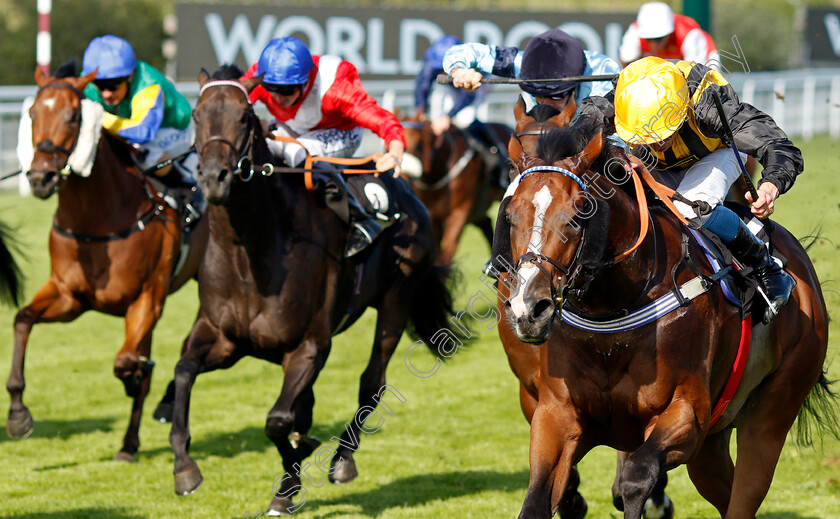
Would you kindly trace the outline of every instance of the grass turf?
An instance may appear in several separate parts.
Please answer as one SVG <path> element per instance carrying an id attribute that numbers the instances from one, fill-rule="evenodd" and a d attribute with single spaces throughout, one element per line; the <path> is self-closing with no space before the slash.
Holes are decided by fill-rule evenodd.
<path id="1" fill-rule="evenodd" d="M 254 516 L 270 502 L 273 482 L 284 473 L 278 453 L 263 433 L 264 418 L 279 394 L 283 376 L 281 367 L 247 357 L 231 369 L 201 375 L 195 384 L 191 408 L 192 453 L 206 480 L 195 495 L 184 498 L 174 496 L 169 426 L 152 422 L 151 414 L 169 379 L 197 307 L 196 286 L 193 282 L 168 299 L 163 318 L 155 330 L 152 356 L 158 362 L 141 429 L 141 445 L 136 465 L 110 461 L 121 445 L 131 404 L 112 373 L 113 358 L 123 340 L 122 320 L 90 312 L 71 324 L 37 324 L 29 341 L 24 398 L 35 420 L 33 435 L 19 442 L 0 433 L 0 517 L 121 519 L 185 517 L 208 518 Z M 514 517 L 519 513 L 528 479 L 528 427 L 519 410 L 517 384 L 509 369 L 495 331 L 476 324 L 480 339 L 461 351 L 429 378 L 417 378 L 407 370 L 403 357 L 409 343 L 404 341 L 388 368 L 388 382 L 406 398 L 402 405 L 391 399 L 394 415 L 384 415 L 384 427 L 377 433 L 363 436 L 356 460 L 361 476 L 348 485 L 307 486 L 307 502 L 296 515 L 315 518 L 429 518 Z M 807 169 L 792 192 L 780 199 L 775 218 L 800 238 L 822 227 L 822 235 L 811 250 L 832 315 L 840 314 L 840 263 L 836 259 L 840 243 L 840 188 L 833 170 L 840 153 L 840 143 L 822 137 L 802 144 Z M 759 519 L 811 519 L 840 517 L 840 442 L 828 437 L 820 449 L 798 448 L 790 440 L 783 451 L 771 490 L 758 515 Z M 374 314 L 370 312 L 349 331 L 335 338 L 331 356 L 315 387 L 317 401 L 312 434 L 326 441 L 340 433 L 355 411 L 359 377 L 369 358 Z M 49 272 L 46 242 L 55 200 L 41 201 L 5 193 L 0 196 L 0 218 L 14 225 L 26 259 L 20 259 L 27 277 L 27 296 L 31 296 Z M 589 502 L 589 518 L 622 517 L 612 506 L 610 492 L 615 460 L 612 450 L 598 447 L 581 462 L 582 490 Z M 482 289 L 478 276 L 489 250 L 476 229 L 469 229 L 456 259 L 462 274 L 455 308 L 465 306 L 468 298 Z M 681 518 L 712 518 L 718 515 L 695 491 L 682 467 L 672 471 L 668 491 Z M 0 355 L 6 374 L 11 360 L 13 309 L 0 309 Z M 417 367 L 431 366 L 433 357 L 420 349 L 412 358 Z M 833 323 L 828 363 L 837 357 L 837 322 Z M 1 393 L 0 408 L 8 409 L 8 393 Z M 836 363 L 830 374 L 840 379 Z"/>

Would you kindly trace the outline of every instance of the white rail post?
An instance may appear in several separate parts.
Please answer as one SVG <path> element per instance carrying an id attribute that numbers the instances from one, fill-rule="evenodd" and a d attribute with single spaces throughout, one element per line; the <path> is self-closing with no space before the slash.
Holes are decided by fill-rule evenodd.
<path id="1" fill-rule="evenodd" d="M 813 76 L 808 76 L 805 80 L 803 87 L 802 110 L 802 135 L 805 140 L 813 138 L 814 132 L 815 99 L 816 81 Z"/>

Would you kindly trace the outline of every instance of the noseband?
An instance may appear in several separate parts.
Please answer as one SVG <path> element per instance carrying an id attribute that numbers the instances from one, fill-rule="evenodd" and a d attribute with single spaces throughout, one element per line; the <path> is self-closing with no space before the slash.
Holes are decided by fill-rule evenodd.
<path id="1" fill-rule="evenodd" d="M 36 152 L 44 153 L 53 157 L 59 154 L 65 155 L 65 164 L 60 171 L 62 178 L 66 177 L 72 173 L 69 163 L 69 158 L 76 147 L 80 137 L 78 131 L 70 148 L 58 146 L 50 139 L 45 139 L 39 142 L 35 146 Z M 36 92 L 36 98 L 44 90 L 50 88 L 62 88 L 71 90 L 79 98 L 80 102 L 86 98 L 83 92 L 71 85 L 59 82 L 45 84 Z"/>
<path id="2" fill-rule="evenodd" d="M 200 149 L 198 149 L 199 156 L 202 156 L 207 145 L 213 142 L 219 142 L 228 146 L 239 156 L 234 173 L 244 182 L 250 181 L 254 174 L 252 153 L 257 120 L 248 92 L 240 82 L 231 80 L 219 80 L 215 81 L 209 81 L 202 86 L 199 93 L 199 99 L 207 88 L 218 86 L 232 86 L 238 88 L 244 95 L 248 104 L 248 130 L 246 138 L 240 148 L 228 139 L 219 135 L 214 135 L 208 138 Z M 264 163 L 259 171 L 265 176 L 271 176 L 274 172 L 274 165 L 270 163 Z M 247 176 L 242 175 L 244 171 L 248 172 Z"/>

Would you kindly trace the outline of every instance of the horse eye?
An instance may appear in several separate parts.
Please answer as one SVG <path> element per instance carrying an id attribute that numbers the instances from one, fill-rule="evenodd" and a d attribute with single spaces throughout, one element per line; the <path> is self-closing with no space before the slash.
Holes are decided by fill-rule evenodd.
<path id="1" fill-rule="evenodd" d="M 244 113 L 241 118 L 240 121 L 242 124 L 246 124 L 248 123 L 249 115 L 246 113 Z"/>
<path id="2" fill-rule="evenodd" d="M 73 124 L 79 124 L 81 120 L 81 114 L 80 110 L 74 110 L 71 115 L 69 123 Z"/>

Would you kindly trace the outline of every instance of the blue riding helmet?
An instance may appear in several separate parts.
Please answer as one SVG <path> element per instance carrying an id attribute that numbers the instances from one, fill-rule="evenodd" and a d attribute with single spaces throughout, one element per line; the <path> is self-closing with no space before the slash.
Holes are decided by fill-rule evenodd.
<path id="1" fill-rule="evenodd" d="M 438 69 L 443 69 L 443 61 L 446 51 L 453 46 L 462 44 L 462 41 L 453 35 L 446 35 L 433 42 L 424 55 L 424 62 Z"/>
<path id="2" fill-rule="evenodd" d="M 132 46 L 125 40 L 113 35 L 106 35 L 92 39 L 85 52 L 83 59 L 83 76 L 97 70 L 96 79 L 110 79 L 126 77 L 132 74 L 136 65 L 136 58 Z"/>
<path id="3" fill-rule="evenodd" d="M 306 45 L 300 40 L 291 36 L 272 39 L 262 52 L 258 64 L 257 75 L 264 74 L 262 80 L 265 83 L 283 85 L 299 85 L 307 82 L 309 74 L 314 66 L 312 57 Z"/>

